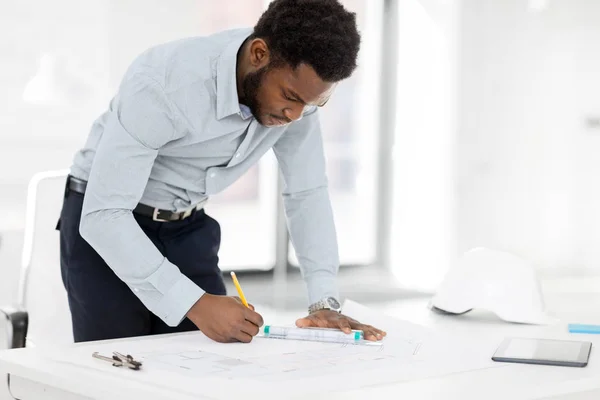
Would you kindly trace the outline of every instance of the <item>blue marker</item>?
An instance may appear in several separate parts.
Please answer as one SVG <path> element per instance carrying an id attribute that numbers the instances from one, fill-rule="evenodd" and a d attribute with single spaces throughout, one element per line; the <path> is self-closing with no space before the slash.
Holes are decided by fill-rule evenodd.
<path id="1" fill-rule="evenodd" d="M 592 334 L 600 334 L 600 325 L 596 325 L 576 324 L 568 324 L 568 329 L 570 333 Z"/>

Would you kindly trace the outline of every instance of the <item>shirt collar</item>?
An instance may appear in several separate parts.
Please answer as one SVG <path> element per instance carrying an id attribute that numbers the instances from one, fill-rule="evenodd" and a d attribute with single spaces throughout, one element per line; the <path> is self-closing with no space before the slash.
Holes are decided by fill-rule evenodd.
<path id="1" fill-rule="evenodd" d="M 253 115 L 249 107 L 241 103 L 240 102 L 239 107 L 240 107 L 241 117 L 245 120 L 253 117 Z"/>
<path id="2" fill-rule="evenodd" d="M 237 62 L 237 54 L 240 47 L 252 32 L 252 29 L 241 29 L 227 44 L 217 61 L 216 77 L 217 91 L 217 101 L 216 105 L 217 119 L 221 119 L 237 113 L 243 116 L 238 97 L 237 86 L 236 68 Z"/>

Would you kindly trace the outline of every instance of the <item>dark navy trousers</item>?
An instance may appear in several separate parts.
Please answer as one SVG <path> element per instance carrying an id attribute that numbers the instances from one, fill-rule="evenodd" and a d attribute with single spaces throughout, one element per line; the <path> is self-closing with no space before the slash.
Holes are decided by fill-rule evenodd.
<path id="1" fill-rule="evenodd" d="M 72 319 L 74 339 L 78 342 L 129 337 L 196 330 L 195 324 L 185 318 L 178 327 L 170 327 L 148 310 L 125 283 L 121 281 L 101 257 L 80 235 L 79 228 L 84 195 L 67 189 L 58 227 L 60 235 L 61 272 L 64 285 L 67 292 Z M 188 277 L 208 293 L 225 295 L 226 291 L 221 272 L 218 266 L 218 254 L 221 233 L 219 224 L 202 210 L 182 221 L 166 222 L 157 222 L 148 217 L 134 214 L 135 219 L 144 232 L 168 260 L 173 263 Z"/>

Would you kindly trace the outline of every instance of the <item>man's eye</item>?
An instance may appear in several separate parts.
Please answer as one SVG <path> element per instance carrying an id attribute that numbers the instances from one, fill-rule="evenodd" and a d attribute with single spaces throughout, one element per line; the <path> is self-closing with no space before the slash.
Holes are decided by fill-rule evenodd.
<path id="1" fill-rule="evenodd" d="M 295 101 L 295 99 L 294 99 L 289 96 L 285 94 L 284 93 L 284 98 L 289 101 Z"/>

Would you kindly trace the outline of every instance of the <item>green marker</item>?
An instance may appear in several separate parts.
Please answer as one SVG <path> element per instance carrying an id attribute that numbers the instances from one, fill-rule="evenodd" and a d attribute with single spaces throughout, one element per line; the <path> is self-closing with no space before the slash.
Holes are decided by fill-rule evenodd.
<path id="1" fill-rule="evenodd" d="M 270 338 L 294 340 L 299 340 L 325 342 L 340 343 L 357 344 L 361 343 L 364 339 L 363 331 L 357 330 L 352 330 L 351 333 L 346 333 L 338 329 L 322 328 L 308 328 L 286 327 L 266 325 L 262 329 L 262 336 L 266 338 Z"/>

